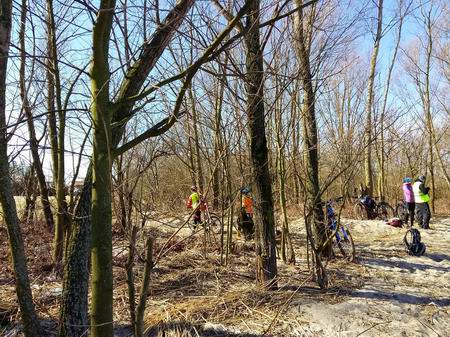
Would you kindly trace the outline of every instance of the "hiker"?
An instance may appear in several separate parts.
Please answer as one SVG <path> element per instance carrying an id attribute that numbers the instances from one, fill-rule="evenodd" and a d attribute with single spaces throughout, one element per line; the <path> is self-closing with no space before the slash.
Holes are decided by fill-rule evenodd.
<path id="1" fill-rule="evenodd" d="M 243 233 L 246 240 L 251 239 L 254 233 L 253 212 L 253 200 L 250 194 L 250 190 L 247 186 L 241 189 L 241 209 L 238 216 L 238 233 Z"/>
<path id="2" fill-rule="evenodd" d="M 421 176 L 416 179 L 413 185 L 414 201 L 415 201 L 416 217 L 420 227 L 425 229 L 429 229 L 429 223 L 431 215 L 429 204 L 430 199 L 429 192 L 429 187 L 425 187 L 425 182 L 426 178 L 425 176 Z"/>
<path id="3" fill-rule="evenodd" d="M 195 210 L 193 220 L 194 227 L 195 229 L 196 225 L 201 224 L 201 208 L 200 206 L 201 202 L 199 194 L 197 191 L 197 187 L 195 186 L 191 186 L 191 189 L 192 193 L 189 197 L 187 203 L 187 208 Z"/>
<path id="4" fill-rule="evenodd" d="M 245 210 L 247 216 L 249 220 L 253 218 L 253 200 L 251 196 L 250 195 L 250 189 L 247 187 L 246 187 L 241 190 L 242 194 L 242 206 Z"/>
<path id="5" fill-rule="evenodd" d="M 410 227 L 413 227 L 414 222 L 415 202 L 413 189 L 412 184 L 412 178 L 406 176 L 403 180 L 403 185 L 402 187 L 404 195 L 404 201 L 406 202 L 408 211 L 404 219 L 406 224 L 408 223 L 408 220 L 410 220 Z"/>

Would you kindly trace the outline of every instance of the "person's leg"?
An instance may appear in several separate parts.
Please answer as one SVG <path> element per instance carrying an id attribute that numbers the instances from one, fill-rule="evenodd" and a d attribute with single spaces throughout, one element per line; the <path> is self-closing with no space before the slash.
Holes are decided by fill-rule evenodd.
<path id="1" fill-rule="evenodd" d="M 408 209 L 410 224 L 411 227 L 413 227 L 414 223 L 414 217 L 415 207 L 415 203 L 408 203 Z"/>
<path id="2" fill-rule="evenodd" d="M 201 211 L 198 209 L 197 209 L 194 214 L 194 224 L 200 224 L 201 222 Z"/>
<path id="3" fill-rule="evenodd" d="M 416 216 L 417 222 L 420 228 L 422 228 L 423 224 L 423 203 L 416 203 L 415 207 L 416 209 Z"/>
<path id="4" fill-rule="evenodd" d="M 405 224 L 408 224 L 410 217 L 411 219 L 410 210 L 410 206 L 409 208 L 410 203 L 406 203 L 408 211 L 404 215 L 402 219 L 401 217 L 402 222 L 403 220 Z M 400 213 L 399 215 L 401 215 Z"/>
<path id="5" fill-rule="evenodd" d="M 429 224 L 431 216 L 431 213 L 430 208 L 428 203 L 424 203 L 423 223 L 423 228 L 425 229 L 429 229 Z"/>

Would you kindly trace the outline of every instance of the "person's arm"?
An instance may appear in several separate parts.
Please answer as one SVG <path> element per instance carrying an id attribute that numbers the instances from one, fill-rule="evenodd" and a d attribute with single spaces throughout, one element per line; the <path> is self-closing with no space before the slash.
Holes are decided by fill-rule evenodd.
<path id="1" fill-rule="evenodd" d="M 429 190 L 429 187 L 425 187 L 425 186 L 422 182 L 419 186 L 419 189 L 422 193 L 427 194 L 428 194 Z"/>

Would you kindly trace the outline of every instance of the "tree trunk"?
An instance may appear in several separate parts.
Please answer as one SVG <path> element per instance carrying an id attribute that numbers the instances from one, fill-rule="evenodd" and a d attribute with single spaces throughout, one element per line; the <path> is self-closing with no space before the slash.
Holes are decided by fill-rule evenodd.
<path id="1" fill-rule="evenodd" d="M 93 31 L 93 55 L 90 74 L 91 78 L 92 101 L 91 112 L 93 124 L 93 154 L 92 161 L 93 165 L 92 198 L 91 216 L 92 222 L 92 242 L 91 251 L 92 291 L 90 333 L 91 337 L 113 337 L 113 282 L 112 259 L 112 200 L 111 171 L 112 167 L 111 148 L 111 132 L 112 110 L 109 98 L 109 85 L 110 75 L 108 55 L 110 37 L 115 4 L 115 0 L 103 0 L 101 4 Z"/>
<path id="2" fill-rule="evenodd" d="M 304 24 L 304 15 L 302 7 L 296 14 L 296 42 L 300 72 L 302 78 L 303 94 L 304 94 L 303 101 L 302 112 L 304 147 L 303 153 L 306 170 L 306 177 L 305 186 L 306 190 L 308 211 L 313 215 L 312 222 L 316 244 L 323 256 L 330 256 L 332 252 L 330 244 L 325 245 L 327 238 L 327 228 L 324 220 L 324 216 L 322 206 L 319 179 L 318 144 L 318 140 L 315 110 L 315 94 L 312 81 L 313 79 L 310 68 L 309 53 L 309 47 L 307 43 Z M 296 0 L 296 5 L 299 6 L 303 5 L 303 0 Z"/>
<path id="3" fill-rule="evenodd" d="M 260 42 L 259 24 L 260 12 L 260 0 L 251 1 L 250 12 L 246 19 L 246 26 L 249 30 L 244 39 L 247 48 L 246 55 L 246 72 L 247 112 L 249 123 L 249 134 L 251 151 L 252 173 L 254 184 L 254 211 L 256 251 L 256 264 L 257 284 L 269 289 L 277 287 L 277 274 L 275 228 L 271 181 L 269 170 L 267 141 L 265 132 L 264 97 L 264 80 L 263 57 Z"/>
<path id="4" fill-rule="evenodd" d="M 17 214 L 15 201 L 12 192 L 12 183 L 9 171 L 9 163 L 7 151 L 6 105 L 5 103 L 6 89 L 6 81 L 7 65 L 11 33 L 12 19 L 12 1 L 6 0 L 1 2 L 0 13 L 0 201 L 3 212 L 3 218 L 6 224 L 11 252 L 16 291 L 18 299 L 24 330 L 24 336 L 29 337 L 40 336 L 40 328 L 39 321 L 34 308 L 27 267 L 27 260 Z M 24 13 L 22 13 L 22 20 L 25 19 Z"/>
<path id="5" fill-rule="evenodd" d="M 25 175 L 25 206 L 24 211 L 21 222 L 30 223 L 34 220 L 35 205 L 36 197 L 36 189 L 34 168 L 31 164 L 31 166 L 27 168 Z"/>
<path id="6" fill-rule="evenodd" d="M 184 126 L 187 137 L 188 154 L 189 160 L 191 180 L 192 185 L 196 185 L 198 180 L 197 179 L 197 173 L 195 169 L 196 165 L 195 164 L 195 156 L 192 143 L 192 138 L 190 121 L 186 119 Z"/>
<path id="7" fill-rule="evenodd" d="M 215 104 L 214 127 L 214 156 L 215 164 L 217 164 L 223 151 L 223 142 L 221 130 L 222 126 L 222 109 L 224 93 L 226 77 L 226 68 L 228 59 L 226 57 L 224 67 L 222 67 L 223 76 L 222 77 L 218 84 L 218 89 L 217 96 Z M 215 165 L 213 173 L 213 209 L 217 211 L 219 208 L 219 202 L 220 192 L 224 185 L 220 181 L 220 165 Z"/>
<path id="8" fill-rule="evenodd" d="M 283 104 L 282 99 L 282 95 L 278 92 L 280 84 L 278 80 L 275 80 L 276 90 L 275 98 L 277 97 L 274 110 L 275 114 L 275 139 L 277 150 L 277 165 L 276 170 L 278 179 L 279 191 L 279 198 L 281 213 L 282 232 L 281 237 L 281 256 L 284 263 L 295 263 L 295 257 L 292 242 L 290 239 L 288 218 L 287 217 L 286 184 L 286 173 L 285 164 L 286 160 L 285 155 L 285 145 L 288 143 L 283 135 L 283 129 L 282 108 Z M 289 257 L 287 254 L 289 251 Z"/>
<path id="9" fill-rule="evenodd" d="M 196 107 L 196 101 L 194 93 L 191 86 L 189 89 L 189 94 L 191 103 L 192 111 L 192 127 L 194 135 L 195 157 L 195 168 L 197 181 L 196 179 L 196 184 L 201 194 L 205 193 L 204 188 L 204 184 L 203 167 L 201 157 L 201 153 L 199 135 L 199 124 Z"/>
<path id="10" fill-rule="evenodd" d="M 291 98 L 291 104 L 292 126 L 292 159 L 293 173 L 294 195 L 294 204 L 300 204 L 300 194 L 301 188 L 299 179 L 300 173 L 299 175 L 298 169 L 300 165 L 298 158 L 300 143 L 300 137 L 299 122 L 300 120 L 298 112 L 298 104 L 297 100 L 298 98 L 297 94 L 298 90 L 298 82 L 300 81 L 296 80 L 293 92 Z"/>
<path id="11" fill-rule="evenodd" d="M 58 337 L 77 337 L 87 335 L 88 326 L 88 293 L 89 271 L 89 259 L 91 222 L 90 215 L 92 187 L 91 185 L 92 173 L 92 165 L 89 165 L 84 184 L 76 209 L 74 218 L 72 223 L 71 234 L 68 245 L 68 252 L 65 264 L 63 283 L 63 291 L 61 303 Z"/>
<path id="12" fill-rule="evenodd" d="M 147 238 L 147 249 L 146 258 L 142 283 L 139 296 L 139 300 L 138 305 L 136 311 L 136 320 L 134 328 L 135 328 L 135 337 L 143 337 L 144 333 L 144 316 L 147 299 L 149 291 L 150 281 L 150 274 L 153 267 L 153 242 L 152 238 Z"/>
<path id="13" fill-rule="evenodd" d="M 126 273 L 127 277 L 126 279 L 128 290 L 129 303 L 130 317 L 131 324 L 132 326 L 136 324 L 136 304 L 135 295 L 136 291 L 134 281 L 135 283 L 135 277 L 133 267 L 134 269 L 134 260 L 136 253 L 136 246 L 137 230 L 138 228 L 130 223 L 131 228 L 129 230 L 126 234 L 129 238 L 128 255 L 127 261 L 125 266 L 126 268 Z M 126 230 L 126 228 L 123 229 Z"/>
<path id="14" fill-rule="evenodd" d="M 427 43 L 426 52 L 425 85 L 423 96 L 423 103 L 425 115 L 425 120 L 426 126 L 428 133 L 428 139 L 427 139 L 429 155 L 429 171 L 431 179 L 431 198 L 430 203 L 432 212 L 435 213 L 435 196 L 436 192 L 435 185 L 434 152 L 435 139 L 434 132 L 433 119 L 431 111 L 430 88 L 431 62 L 433 47 L 432 27 L 431 16 L 431 10 L 427 13 L 426 22 Z"/>
<path id="15" fill-rule="evenodd" d="M 90 243 L 91 221 L 91 209 L 90 211 L 92 180 L 92 165 L 90 165 L 80 199 L 77 207 L 76 214 L 73 224 L 64 276 L 64 288 L 59 332 L 59 336 L 77 336 L 85 335 L 87 326 L 87 304 L 89 271 L 88 267 Z M 176 4 L 163 21 L 157 28 L 152 36 L 145 45 L 144 49 L 139 58 L 128 70 L 119 92 L 118 101 L 138 94 L 148 76 L 170 41 L 171 37 L 178 28 L 195 1 L 191 0 L 182 0 Z M 134 105 L 134 101 L 123 105 L 113 113 L 114 123 L 120 124 L 112 132 L 112 147 L 115 148 L 119 145 L 125 129 L 123 122 L 130 114 Z"/>
<path id="16" fill-rule="evenodd" d="M 64 240 L 66 228 L 66 221 L 65 181 L 65 165 L 64 158 L 65 144 L 64 140 L 65 134 L 65 112 L 62 105 L 60 77 L 58 59 L 56 36 L 56 29 L 54 17 L 53 0 L 47 0 L 47 11 L 48 15 L 47 24 L 48 33 L 49 61 L 47 65 L 51 67 L 51 72 L 49 79 L 51 78 L 49 85 L 53 84 L 57 110 L 58 110 L 58 120 L 57 141 L 51 141 L 52 147 L 57 145 L 56 150 L 52 148 L 52 160 L 57 159 L 57 164 L 53 164 L 54 170 L 54 175 L 56 172 L 56 177 L 54 177 L 56 193 L 57 209 L 57 213 L 56 224 L 54 232 L 53 253 L 53 257 L 56 271 L 60 269 L 62 261 L 64 248 Z M 57 158 L 54 157 L 56 152 Z M 50 106 L 54 106 L 53 102 Z"/>
<path id="17" fill-rule="evenodd" d="M 366 108 L 366 117 L 365 140 L 364 144 L 365 148 L 364 157 L 364 172 L 366 189 L 369 195 L 373 195 L 374 186 L 373 181 L 372 158 L 372 141 L 373 143 L 372 135 L 373 119 L 372 114 L 373 110 L 374 88 L 375 77 L 378 52 L 379 52 L 380 41 L 382 37 L 382 26 L 383 4 L 383 0 L 378 0 L 377 8 L 378 8 L 377 30 L 370 64 L 370 69 L 368 81 L 367 103 Z"/>
<path id="18" fill-rule="evenodd" d="M 20 94 L 22 101 L 24 111 L 27 119 L 27 123 L 29 134 L 29 138 L 30 150 L 39 185 L 43 210 L 47 226 L 52 231 L 54 226 L 53 216 L 49 199 L 49 192 L 39 155 L 38 143 L 35 131 L 32 111 L 28 100 L 25 79 L 26 51 L 25 38 L 27 7 L 26 1 L 22 1 L 21 25 L 19 34 L 20 44 L 20 67 L 19 71 L 20 81 Z"/>

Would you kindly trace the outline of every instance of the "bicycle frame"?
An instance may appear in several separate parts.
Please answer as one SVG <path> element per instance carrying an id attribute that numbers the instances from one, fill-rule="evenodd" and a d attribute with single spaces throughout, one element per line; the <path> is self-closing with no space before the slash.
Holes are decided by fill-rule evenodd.
<path id="1" fill-rule="evenodd" d="M 342 240 L 339 234 L 339 230 L 336 230 L 338 225 L 338 220 L 337 222 L 335 211 L 332 205 L 332 201 L 328 200 L 326 203 L 326 209 L 328 221 L 330 222 L 329 227 L 329 229 L 336 233 L 335 234 L 337 242 L 339 242 Z M 340 225 L 343 235 L 343 239 L 346 240 L 348 239 L 348 235 L 346 231 L 344 226 Z"/>
<path id="2" fill-rule="evenodd" d="M 211 215 L 209 210 L 209 206 L 207 200 L 204 198 L 202 198 L 201 201 L 201 211 L 203 212 L 204 216 L 204 222 L 205 222 L 209 223 L 211 220 Z"/>

